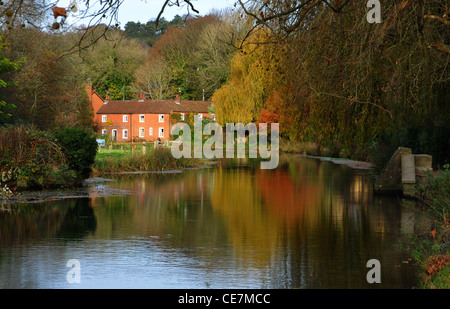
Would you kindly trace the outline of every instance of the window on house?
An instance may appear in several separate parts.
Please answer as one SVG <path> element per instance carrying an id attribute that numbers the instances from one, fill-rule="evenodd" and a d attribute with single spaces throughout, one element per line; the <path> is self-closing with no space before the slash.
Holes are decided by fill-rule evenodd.
<path id="1" fill-rule="evenodd" d="M 102 122 L 106 122 L 107 120 L 107 115 L 102 115 Z"/>
<path id="2" fill-rule="evenodd" d="M 160 123 L 164 122 L 164 115 L 163 114 L 159 114 L 159 121 Z"/>
<path id="3" fill-rule="evenodd" d="M 144 137 L 145 133 L 145 129 L 143 128 L 139 128 L 139 137 Z"/>
<path id="4" fill-rule="evenodd" d="M 102 129 L 101 133 L 102 131 L 102 135 L 106 135 L 107 134 L 107 130 L 106 129 Z"/>
<path id="5" fill-rule="evenodd" d="M 112 138 L 115 142 L 117 139 L 117 135 L 118 137 L 117 131 L 118 130 L 114 129 L 112 131 Z"/>
<path id="6" fill-rule="evenodd" d="M 145 115 L 139 115 L 139 122 L 145 122 Z"/>
<path id="7" fill-rule="evenodd" d="M 129 130 L 125 129 L 123 131 L 123 139 L 128 139 L 128 131 Z"/>
<path id="8" fill-rule="evenodd" d="M 182 113 L 180 115 L 180 120 L 184 121 L 185 119 L 185 115 L 186 114 Z"/>
<path id="9" fill-rule="evenodd" d="M 159 137 L 164 137 L 164 128 L 159 128 Z"/>
<path id="10" fill-rule="evenodd" d="M 153 129 L 151 126 L 149 129 L 149 135 L 153 135 Z"/>
<path id="11" fill-rule="evenodd" d="M 128 122 L 128 115 L 123 115 L 123 122 Z"/>

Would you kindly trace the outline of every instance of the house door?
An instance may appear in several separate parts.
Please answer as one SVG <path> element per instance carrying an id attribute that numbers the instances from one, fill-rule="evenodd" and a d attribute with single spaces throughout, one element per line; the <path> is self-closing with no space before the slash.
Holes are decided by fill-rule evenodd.
<path id="1" fill-rule="evenodd" d="M 117 131 L 118 130 L 114 129 L 112 131 L 112 137 L 113 141 L 117 141 Z"/>

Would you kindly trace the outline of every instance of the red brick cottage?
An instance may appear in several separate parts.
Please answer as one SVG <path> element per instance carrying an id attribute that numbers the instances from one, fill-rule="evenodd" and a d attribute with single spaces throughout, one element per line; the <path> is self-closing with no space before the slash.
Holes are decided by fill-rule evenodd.
<path id="1" fill-rule="evenodd" d="M 208 107 L 212 105 L 212 101 L 190 101 L 168 100 L 145 100 L 147 99 L 117 101 L 103 100 L 91 87 L 87 87 L 88 94 L 94 113 L 94 122 L 97 128 L 97 132 L 110 135 L 115 140 L 122 142 L 138 140 L 154 141 L 158 139 L 165 141 L 170 138 L 171 125 L 170 118 L 171 114 L 179 114 L 182 122 L 187 114 L 200 114 L 204 117 L 211 117 L 208 111 Z"/>

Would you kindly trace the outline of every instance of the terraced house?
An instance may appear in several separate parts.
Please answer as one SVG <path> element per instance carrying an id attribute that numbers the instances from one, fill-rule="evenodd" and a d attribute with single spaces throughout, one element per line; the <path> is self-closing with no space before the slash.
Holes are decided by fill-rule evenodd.
<path id="1" fill-rule="evenodd" d="M 182 122 L 188 114 L 200 115 L 203 117 L 215 117 L 208 112 L 208 107 L 212 105 L 212 101 L 188 101 L 176 99 L 172 100 L 148 100 L 142 97 L 140 100 L 124 100 L 118 101 L 104 100 L 90 87 L 86 87 L 94 114 L 94 122 L 97 128 L 97 132 L 110 135 L 115 140 L 122 142 L 141 140 L 150 141 L 160 140 L 165 141 L 170 138 L 171 127 L 174 123 L 171 119 L 171 114 L 180 114 L 179 118 Z"/>

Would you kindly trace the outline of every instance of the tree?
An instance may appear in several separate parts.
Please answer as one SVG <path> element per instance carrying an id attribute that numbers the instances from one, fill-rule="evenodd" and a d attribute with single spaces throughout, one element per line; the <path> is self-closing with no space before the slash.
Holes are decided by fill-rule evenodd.
<path id="1" fill-rule="evenodd" d="M 308 22 L 308 27 L 297 33 L 288 42 L 286 69 L 287 80 L 294 86 L 288 100 L 288 112 L 296 116 L 291 126 L 289 134 L 293 139 L 315 141 L 330 151 L 329 155 L 351 155 L 364 159 L 374 155 L 388 156 L 400 145 L 410 145 L 414 150 L 434 154 L 432 159 L 443 157 L 444 149 L 449 147 L 447 143 L 431 142 L 438 140 L 448 140 L 448 128 L 443 124 L 448 122 L 448 107 L 443 103 L 448 95 L 448 54 L 432 46 L 431 42 L 444 42 L 450 30 L 445 24 L 430 19 L 417 23 L 423 9 L 431 15 L 439 16 L 448 10 L 445 3 L 438 1 L 430 1 L 425 3 L 408 1 L 394 1 L 382 5 L 383 24 L 369 24 L 365 17 L 364 3 L 352 3 L 346 6 L 345 14 L 335 14 L 324 6 Z M 385 154 L 380 153 L 382 149 L 386 150 Z"/>
<path id="2" fill-rule="evenodd" d="M 167 30 L 153 46 L 145 64 L 136 72 L 136 90 L 141 89 L 149 93 L 151 97 L 169 99 L 173 99 L 176 95 L 180 95 L 182 99 L 199 100 L 211 98 L 214 91 L 225 82 L 229 74 L 229 62 L 234 51 L 231 46 L 225 43 L 226 38 L 225 34 L 232 29 L 219 15 L 207 15 L 209 16 L 187 19 L 185 27 L 178 27 L 170 26 Z"/>
<path id="3" fill-rule="evenodd" d="M 94 44 L 101 38 L 106 36 L 107 28 L 112 27 L 119 28 L 118 14 L 121 7 L 126 2 L 122 0 L 101 1 L 94 6 L 90 0 L 71 1 L 69 5 L 60 3 L 59 0 L 53 1 L 45 0 L 41 1 L 27 0 L 9 0 L 5 5 L 0 8 L 0 24 L 3 29 L 11 30 L 17 27 L 31 27 L 35 29 L 56 31 L 61 32 L 67 32 L 74 28 L 79 30 L 81 34 L 78 41 L 66 50 L 66 54 L 76 53 L 90 45 Z M 189 16 L 191 11 L 198 14 L 199 12 L 195 7 L 191 0 L 165 0 L 154 23 L 158 27 L 161 20 L 164 25 L 162 14 L 166 8 L 171 6 L 186 7 Z M 87 25 L 81 28 L 74 24 L 66 24 L 66 18 L 76 13 L 76 20 L 87 20 Z M 103 24 L 109 26 L 100 31 L 94 32 L 88 32 L 90 28 L 99 26 Z M 174 24 L 180 24 L 180 17 L 174 19 Z M 53 9 L 54 18 L 49 17 Z M 61 13 L 55 15 L 56 11 Z"/>
<path id="4" fill-rule="evenodd" d="M 227 44 L 227 35 L 234 30 L 231 25 L 221 18 L 221 19 L 207 26 L 200 34 L 197 43 L 197 47 L 193 53 L 191 62 L 196 68 L 192 78 L 198 86 L 197 91 L 197 97 L 208 99 L 212 98 L 214 91 L 227 81 L 230 73 L 230 62 L 235 50 L 230 44 Z"/>
<path id="5" fill-rule="evenodd" d="M 79 179 L 81 180 L 89 177 L 91 171 L 91 167 L 95 160 L 98 148 L 95 136 L 92 131 L 77 127 L 73 127 L 56 131 L 53 133 L 56 139 L 56 141 L 62 148 L 62 150 L 68 161 L 68 165 L 76 172 Z"/>
<path id="6" fill-rule="evenodd" d="M 7 81 L 17 86 L 6 89 L 4 94 L 8 102 L 14 102 L 16 108 L 11 111 L 12 115 L 7 122 L 14 123 L 18 122 L 32 124 L 41 129 L 56 128 L 62 128 L 68 126 L 79 125 L 90 127 L 89 116 L 89 103 L 85 94 L 86 81 L 82 78 L 84 69 L 80 65 L 81 59 L 76 55 L 61 57 L 65 49 L 77 39 L 76 35 L 61 35 L 28 28 L 10 30 L 10 47 L 7 51 L 7 57 L 15 61 L 23 58 L 21 68 L 7 75 Z"/>
<path id="7" fill-rule="evenodd" d="M 131 87 L 134 81 L 134 75 L 136 70 L 144 61 L 147 55 L 148 47 L 134 39 L 128 38 L 122 31 L 115 29 L 109 29 L 106 33 L 106 37 L 99 39 L 95 45 L 91 45 L 90 42 L 86 42 L 87 48 L 82 51 L 80 55 L 83 60 L 80 65 L 82 69 L 85 81 L 91 80 L 94 88 L 104 99 L 107 95 L 112 99 L 116 100 L 125 99 L 132 95 L 132 91 Z M 94 38 L 98 36 L 95 32 L 104 32 L 103 26 L 91 29 Z"/>
<path id="8" fill-rule="evenodd" d="M 429 1 L 414 1 L 402 0 L 387 2 L 382 7 L 383 22 L 379 24 L 368 24 L 366 16 L 367 10 L 365 1 L 237 1 L 252 24 L 250 29 L 236 45 L 241 51 L 233 56 L 229 81 L 214 93 L 216 113 L 219 122 L 278 121 L 282 124 L 280 128 L 284 137 L 299 141 L 311 141 L 317 143 L 322 154 L 352 157 L 365 160 L 377 160 L 376 156 L 389 157 L 397 146 L 410 146 L 415 151 L 433 154 L 433 162 L 448 162 L 450 123 L 447 100 L 449 87 L 448 50 L 449 25 L 447 15 L 449 8 L 446 2 L 437 0 Z"/>
<path id="9" fill-rule="evenodd" d="M 234 55 L 231 61 L 231 75 L 229 80 L 219 89 L 214 94 L 216 109 L 216 115 L 219 123 L 236 122 L 246 123 L 258 120 L 258 116 L 261 108 L 264 108 L 265 101 L 275 88 L 283 84 L 282 79 L 284 72 L 283 60 L 279 51 L 285 48 L 283 43 L 278 44 L 250 45 L 243 46 L 242 50 Z M 266 42 L 268 35 L 263 28 L 258 31 L 253 32 L 249 38 L 254 42 Z"/>
<path id="10" fill-rule="evenodd" d="M 5 88 L 12 85 L 15 85 L 15 83 L 6 81 L 1 78 L 5 73 L 13 72 L 17 70 L 20 66 L 22 61 L 12 61 L 5 56 L 4 52 L 8 45 L 5 40 L 3 36 L 0 36 L 0 84 L 0 88 Z M 8 112 L 12 109 L 16 107 L 14 104 L 6 102 L 0 98 L 0 124 L 1 124 L 12 115 Z"/>
<path id="11" fill-rule="evenodd" d="M 170 81 L 172 77 L 169 69 L 169 65 L 160 57 L 155 59 L 148 61 L 137 70 L 135 75 L 136 81 L 134 87 L 137 92 L 143 91 L 149 94 L 152 100 L 161 100 L 173 97 L 173 93 L 170 92 Z"/>
<path id="12" fill-rule="evenodd" d="M 347 0 L 316 0 L 296 1 L 274 0 L 245 0 L 247 1 L 238 0 L 237 2 L 243 11 L 253 22 L 253 27 L 248 32 L 244 40 L 241 41 L 240 48 L 248 41 L 247 39 L 253 31 L 262 28 L 267 29 L 271 35 L 268 41 L 275 37 L 275 39 L 284 39 L 292 34 L 295 35 L 297 31 L 307 26 L 308 21 L 317 14 L 319 9 L 328 8 L 336 13 L 340 13 L 351 1 Z"/>
<path id="13" fill-rule="evenodd" d="M 176 15 L 171 22 L 167 21 L 164 17 L 160 18 L 158 22 L 155 20 L 149 20 L 146 24 L 142 24 L 139 22 L 128 22 L 125 26 L 124 31 L 128 37 L 138 39 L 145 42 L 150 46 L 153 46 L 158 39 L 165 33 L 169 26 L 181 26 L 185 23 L 182 17 L 178 15 Z"/>

